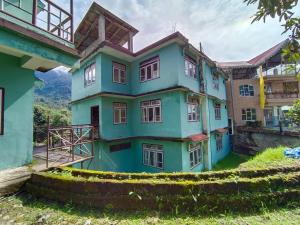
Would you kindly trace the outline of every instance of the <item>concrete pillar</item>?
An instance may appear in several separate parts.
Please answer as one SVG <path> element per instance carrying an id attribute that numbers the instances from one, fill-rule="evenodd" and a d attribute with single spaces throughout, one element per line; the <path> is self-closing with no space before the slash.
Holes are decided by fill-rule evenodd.
<path id="1" fill-rule="evenodd" d="M 106 40 L 105 33 L 105 19 L 104 15 L 100 14 L 99 18 L 98 29 L 98 38 L 100 41 L 101 42 Z"/>
<path id="2" fill-rule="evenodd" d="M 131 52 L 133 52 L 133 33 L 131 32 L 129 32 L 128 37 L 128 50 Z"/>
<path id="3" fill-rule="evenodd" d="M 2 4 L 4 4 L 3 0 L 0 0 L 0 10 L 3 10 L 4 9 L 4 5 Z"/>

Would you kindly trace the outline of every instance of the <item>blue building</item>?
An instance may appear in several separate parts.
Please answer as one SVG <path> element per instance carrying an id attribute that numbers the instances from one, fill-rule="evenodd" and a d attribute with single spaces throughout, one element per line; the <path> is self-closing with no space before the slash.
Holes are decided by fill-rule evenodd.
<path id="1" fill-rule="evenodd" d="M 197 172 L 210 168 L 230 152 L 225 82 L 226 75 L 216 67 L 215 62 L 190 44 L 187 38 L 178 32 L 172 34 L 135 53 L 133 51 L 133 37 L 138 31 L 133 27 L 94 2 L 75 33 L 75 44 L 82 56 L 80 68 L 72 70 L 72 106 L 73 124 L 91 124 L 97 128 L 99 137 L 95 145 L 95 154 L 91 162 L 85 162 L 83 166 L 90 169 L 129 172 L 171 172 L 188 171 Z"/>

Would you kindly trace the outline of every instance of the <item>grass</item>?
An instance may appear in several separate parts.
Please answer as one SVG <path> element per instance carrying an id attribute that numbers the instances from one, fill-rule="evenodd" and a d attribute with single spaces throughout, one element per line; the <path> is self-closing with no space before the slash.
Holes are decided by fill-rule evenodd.
<path id="1" fill-rule="evenodd" d="M 232 152 L 230 152 L 225 158 L 214 166 L 213 170 L 217 171 L 230 169 L 234 169 L 239 167 L 239 165 L 249 160 L 250 158 L 250 156 L 239 154 Z"/>
<path id="2" fill-rule="evenodd" d="M 146 224 L 166 224 L 170 225 L 187 224 L 205 224 L 209 225 L 218 224 L 254 224 L 274 225 L 285 224 L 298 224 L 297 221 L 300 221 L 300 208 L 293 206 L 286 208 L 269 210 L 263 207 L 259 213 L 238 214 L 228 213 L 219 215 L 209 214 L 205 216 L 175 215 L 168 214 L 163 215 L 158 212 L 126 212 L 114 213 L 107 210 L 102 211 L 98 210 L 90 210 L 79 208 L 74 208 L 71 204 L 61 205 L 43 200 L 38 200 L 27 194 L 22 194 L 22 195 L 10 197 L 0 200 L 0 224 L 21 224 L 25 225 L 34 224 L 45 224 L 54 225 L 73 224 L 77 225 L 102 224 L 116 224 L 120 225 L 131 224 L 141 225 Z"/>
<path id="3" fill-rule="evenodd" d="M 215 165 L 214 170 L 218 170 L 237 169 L 235 168 L 244 169 L 262 169 L 286 166 L 300 166 L 300 160 L 288 158 L 284 156 L 284 150 L 288 147 L 281 146 L 274 148 L 267 148 L 262 152 L 253 157 L 248 156 L 239 154 L 232 152 L 221 161 Z"/>
<path id="4" fill-rule="evenodd" d="M 252 158 L 251 158 L 246 162 L 243 163 L 239 165 L 239 168 L 244 169 L 259 169 L 276 167 L 285 166 L 293 166 L 300 165 L 300 160 L 288 158 L 284 156 L 284 150 L 288 147 L 280 146 L 276 148 L 269 148 L 265 149 L 262 153 L 258 154 Z"/>

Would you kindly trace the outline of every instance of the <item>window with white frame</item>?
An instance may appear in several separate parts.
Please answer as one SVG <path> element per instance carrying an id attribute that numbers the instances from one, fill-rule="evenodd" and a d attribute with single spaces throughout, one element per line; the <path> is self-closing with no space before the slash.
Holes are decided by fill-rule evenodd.
<path id="1" fill-rule="evenodd" d="M 201 162 L 202 164 L 202 153 L 203 155 L 202 147 L 202 143 L 193 143 L 189 144 L 190 163 L 190 167 L 192 168 L 200 164 Z"/>
<path id="2" fill-rule="evenodd" d="M 151 59 L 143 62 L 140 65 L 140 81 L 142 82 L 154 79 L 159 78 L 160 75 L 159 70 L 159 57 L 155 57 Z"/>
<path id="3" fill-rule="evenodd" d="M 223 142 L 222 138 L 223 140 L 222 136 L 223 138 L 222 134 L 217 134 L 216 137 L 216 145 L 217 151 L 218 151 L 222 150 L 223 146 Z"/>
<path id="4" fill-rule="evenodd" d="M 199 121 L 200 117 L 200 112 L 199 103 L 198 99 L 194 98 L 189 98 L 188 101 L 187 105 L 188 111 L 188 121 Z"/>
<path id="5" fill-rule="evenodd" d="M 113 103 L 114 117 L 114 124 L 122 124 L 127 122 L 127 104 L 125 103 Z"/>
<path id="6" fill-rule="evenodd" d="M 4 131 L 4 88 L 0 88 L 0 135 L 3 135 Z"/>
<path id="7" fill-rule="evenodd" d="M 150 166 L 162 169 L 164 166 L 164 160 L 163 147 L 162 145 L 150 144 L 143 144 L 143 164 L 147 166 Z"/>
<path id="8" fill-rule="evenodd" d="M 240 85 L 239 90 L 240 88 L 240 96 L 254 96 L 254 89 L 253 85 L 249 85 L 247 84 L 245 85 Z"/>
<path id="9" fill-rule="evenodd" d="M 256 109 L 254 108 L 248 108 L 246 109 L 242 109 L 242 120 L 245 121 L 256 121 Z"/>
<path id="10" fill-rule="evenodd" d="M 125 84 L 127 82 L 126 79 L 126 66 L 122 64 L 114 62 L 113 65 L 113 82 L 116 83 Z"/>
<path id="11" fill-rule="evenodd" d="M 185 57 L 185 75 L 191 77 L 195 79 L 197 79 L 196 70 L 196 62 L 190 58 L 189 57 Z"/>
<path id="12" fill-rule="evenodd" d="M 219 76 L 217 74 L 213 73 L 212 78 L 212 84 L 214 89 L 219 90 Z"/>
<path id="13" fill-rule="evenodd" d="M 84 73 L 84 85 L 87 86 L 91 85 L 91 84 L 95 83 L 96 79 L 96 64 L 94 63 L 90 65 L 85 68 Z"/>
<path id="14" fill-rule="evenodd" d="M 150 101 L 145 101 L 141 102 L 141 106 L 142 122 L 148 123 L 153 122 L 161 122 L 161 100 L 148 100 Z"/>
<path id="15" fill-rule="evenodd" d="M 221 120 L 221 104 L 219 103 L 215 103 L 215 119 L 217 120 Z"/>

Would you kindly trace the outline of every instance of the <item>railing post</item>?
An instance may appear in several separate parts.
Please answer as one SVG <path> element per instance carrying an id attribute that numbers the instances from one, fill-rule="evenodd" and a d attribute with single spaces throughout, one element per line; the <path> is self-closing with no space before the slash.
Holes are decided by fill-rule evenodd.
<path id="1" fill-rule="evenodd" d="M 4 4 L 3 0 L 0 0 L 0 10 L 4 10 Z"/>
<path id="2" fill-rule="evenodd" d="M 36 25 L 36 21 L 37 11 L 37 0 L 33 0 L 33 4 L 32 15 L 32 24 L 35 25 Z"/>
<path id="3" fill-rule="evenodd" d="M 73 34 L 74 36 L 73 32 L 74 30 L 73 23 L 73 13 L 74 9 L 73 4 L 73 0 L 70 0 L 70 7 L 71 21 L 70 20 L 71 24 L 70 36 L 71 34 L 70 41 L 73 42 L 74 41 L 74 37 Z"/>
<path id="4" fill-rule="evenodd" d="M 69 128 L 71 129 L 71 141 L 72 139 L 71 144 L 72 157 L 72 161 L 74 161 L 75 158 L 74 153 L 74 133 L 73 128 Z"/>
<path id="5" fill-rule="evenodd" d="M 49 151 L 50 135 L 50 119 L 48 115 L 47 128 L 47 138 L 46 153 L 46 168 L 48 168 L 49 164 L 48 166 L 49 156 Z"/>
<path id="6" fill-rule="evenodd" d="M 48 9 L 47 19 L 48 17 L 47 22 L 47 27 L 48 31 L 50 31 L 51 25 L 51 13 L 50 15 L 51 6 L 49 2 L 48 3 L 48 7 L 47 11 Z"/>

